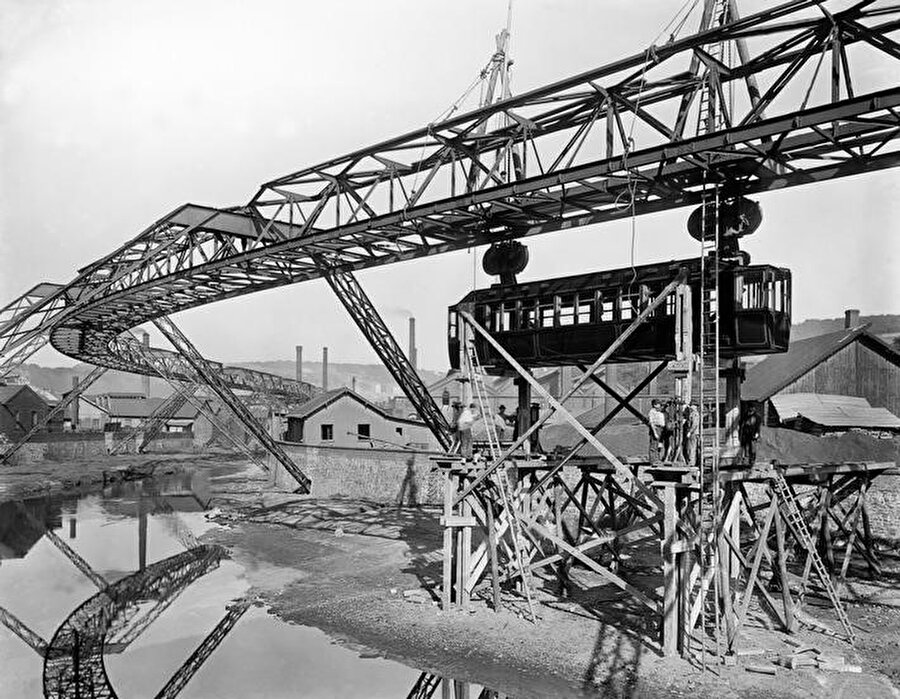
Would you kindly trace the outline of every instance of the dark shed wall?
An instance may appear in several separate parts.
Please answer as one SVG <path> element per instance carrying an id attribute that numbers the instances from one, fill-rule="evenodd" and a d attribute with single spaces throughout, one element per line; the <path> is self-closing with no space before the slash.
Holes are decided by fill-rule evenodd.
<path id="1" fill-rule="evenodd" d="M 778 393 L 815 393 L 865 397 L 873 407 L 884 407 L 900 417 L 900 367 L 878 353 L 867 347 L 860 340 L 849 344 L 783 389 Z"/>
<path id="2" fill-rule="evenodd" d="M 5 406 L 0 406 L 0 430 L 9 437 L 24 437 L 25 431 L 30 430 L 32 423 L 32 412 L 37 412 L 37 421 L 42 421 L 49 409 L 47 403 L 36 393 L 27 387 L 25 387 L 9 399 Z M 15 415 L 17 411 L 20 415 L 19 420 L 24 427 L 24 431 L 16 423 Z"/>
<path id="3" fill-rule="evenodd" d="M 816 393 L 855 396 L 863 395 L 858 392 L 856 350 L 858 343 L 852 342 L 818 365 L 794 382 L 783 389 L 778 393 Z"/>
<path id="4" fill-rule="evenodd" d="M 857 343 L 858 365 L 857 369 L 859 389 L 873 406 L 887 408 L 895 415 L 900 416 L 900 367 L 888 360 L 878 353 L 861 343 Z"/>

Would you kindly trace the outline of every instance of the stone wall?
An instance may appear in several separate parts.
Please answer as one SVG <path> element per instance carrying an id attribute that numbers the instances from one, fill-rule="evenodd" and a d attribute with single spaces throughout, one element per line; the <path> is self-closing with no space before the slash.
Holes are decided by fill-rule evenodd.
<path id="1" fill-rule="evenodd" d="M 76 433 L 67 432 L 63 433 L 50 433 L 38 435 L 30 442 L 21 447 L 11 459 L 9 465 L 17 466 L 46 461 L 64 461 L 106 457 L 111 433 L 93 432 Z M 146 453 L 186 453 L 194 450 L 194 440 L 191 434 L 174 433 L 154 440 L 147 449 Z M 134 453 L 136 442 L 132 441 L 123 453 Z"/>
<path id="2" fill-rule="evenodd" d="M 431 468 L 436 464 L 430 459 L 439 453 L 345 447 L 312 446 L 285 442 L 279 442 L 295 463 L 312 481 L 311 495 L 325 497 L 340 495 L 387 503 L 422 504 L 441 504 L 443 496 L 441 474 Z M 279 464 L 273 471 L 275 486 L 290 489 L 295 483 Z"/>
<path id="3" fill-rule="evenodd" d="M 867 501 L 873 535 L 896 542 L 900 542 L 900 476 L 887 475 L 876 478 L 873 482 L 867 495 Z"/>

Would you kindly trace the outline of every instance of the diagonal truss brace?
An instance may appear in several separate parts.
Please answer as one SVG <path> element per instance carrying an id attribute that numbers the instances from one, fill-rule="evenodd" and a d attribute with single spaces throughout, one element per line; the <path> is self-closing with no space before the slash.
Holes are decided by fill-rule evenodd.
<path id="1" fill-rule="evenodd" d="M 177 350 L 202 380 L 234 414 L 244 426 L 285 469 L 296 481 L 303 492 L 309 492 L 311 481 L 296 465 L 267 431 L 230 389 L 186 337 L 168 317 L 154 319 L 154 324 Z"/>
<path id="2" fill-rule="evenodd" d="M 423 421 L 433 434 L 443 449 L 448 450 L 451 444 L 450 427 L 422 380 L 402 350 L 358 281 L 350 271 L 327 266 L 321 258 L 316 257 L 321 271 L 334 292 L 383 363 L 410 401 Z"/>
<path id="3" fill-rule="evenodd" d="M 71 405 L 76 400 L 108 370 L 104 367 L 96 367 L 87 375 L 51 410 L 17 442 L 5 450 L 0 457 L 0 463 L 5 463 L 10 458 L 36 434 L 46 427 L 53 419 Z"/>
<path id="4" fill-rule="evenodd" d="M 38 634 L 5 608 L 0 607 L 0 624 L 5 626 L 29 646 L 38 654 L 43 657 L 47 648 L 47 642 Z"/>
<path id="5" fill-rule="evenodd" d="M 152 440 L 156 438 L 166 423 L 170 419 L 184 406 L 188 399 L 188 394 L 192 396 L 196 393 L 197 386 L 185 387 L 185 392 L 175 391 L 166 398 L 150 415 L 145 418 L 136 426 L 127 431 L 117 442 L 111 451 L 111 454 L 119 454 L 123 452 L 129 443 L 137 441 L 138 436 L 142 436 L 141 442 L 136 449 L 136 453 L 141 453 Z"/>
<path id="6" fill-rule="evenodd" d="M 49 527 L 24 506 L 21 501 L 16 501 L 16 507 L 28 520 L 31 525 L 41 530 L 50 542 L 85 576 L 102 591 L 107 589 L 108 585 L 107 581 L 100 575 L 76 552 Z"/>
<path id="7" fill-rule="evenodd" d="M 161 690 L 156 694 L 156 699 L 173 699 L 178 696 L 191 679 L 226 637 L 248 609 L 251 603 L 251 599 L 243 598 L 232 603 L 225 615 L 211 632 L 180 667 Z"/>

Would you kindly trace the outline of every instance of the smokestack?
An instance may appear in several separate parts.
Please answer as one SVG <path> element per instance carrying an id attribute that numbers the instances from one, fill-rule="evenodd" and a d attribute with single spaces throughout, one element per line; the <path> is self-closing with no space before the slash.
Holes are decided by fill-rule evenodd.
<path id="1" fill-rule="evenodd" d="M 296 373 L 296 379 L 298 382 L 303 380 L 302 371 L 302 367 L 303 347 L 299 345 L 295 346 L 296 356 L 296 365 L 295 369 Z"/>
<path id="2" fill-rule="evenodd" d="M 328 348 L 323 346 L 322 361 L 322 386 L 324 390 L 328 390 Z"/>
<path id="3" fill-rule="evenodd" d="M 80 396 L 71 403 L 71 428 L 73 431 L 77 430 L 79 418 Z M 80 380 L 77 375 L 72 377 L 72 391 L 77 390 L 79 385 Z"/>
<path id="4" fill-rule="evenodd" d="M 150 397 L 150 375 L 142 375 L 142 382 L 143 392 L 146 399 Z M 150 348 L 150 338 L 149 333 L 145 333 L 143 337 L 143 344 L 145 348 Z"/>
<path id="5" fill-rule="evenodd" d="M 859 309 L 846 309 L 845 312 L 845 329 L 851 329 L 859 325 L 860 319 L 860 313 Z"/>
<path id="6" fill-rule="evenodd" d="M 355 376 L 352 377 L 351 387 L 353 392 L 356 392 L 356 388 L 357 380 Z"/>
<path id="7" fill-rule="evenodd" d="M 409 317 L 409 359 L 413 369 L 417 369 L 417 357 L 416 338 L 415 333 L 416 329 L 414 317 Z"/>

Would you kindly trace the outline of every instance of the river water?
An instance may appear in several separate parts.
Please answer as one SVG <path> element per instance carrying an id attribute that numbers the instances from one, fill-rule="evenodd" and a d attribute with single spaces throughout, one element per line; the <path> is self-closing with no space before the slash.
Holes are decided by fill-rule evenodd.
<path id="1" fill-rule="evenodd" d="M 196 538 L 215 525 L 205 518 L 210 492 L 204 473 L 198 471 L 115 485 L 93 495 L 44 497 L 0 504 L 0 676 L 0 698 L 25 699 L 47 696 L 97 696 L 112 691 L 122 697 L 376 697 L 441 696 L 440 679 L 390 660 L 366 656 L 334 642 L 318 629 L 283 623 L 250 598 L 242 567 L 226 558 L 218 547 L 197 544 Z M 483 688 L 445 680 L 444 696 L 479 696 Z"/>

